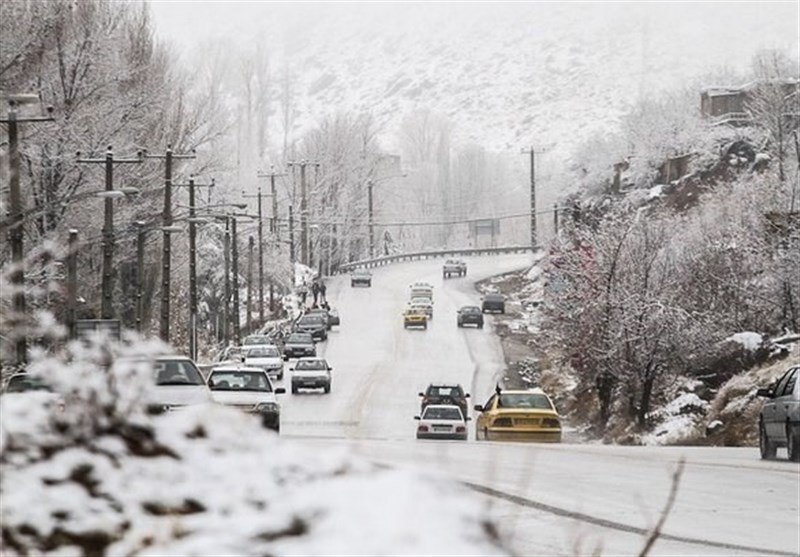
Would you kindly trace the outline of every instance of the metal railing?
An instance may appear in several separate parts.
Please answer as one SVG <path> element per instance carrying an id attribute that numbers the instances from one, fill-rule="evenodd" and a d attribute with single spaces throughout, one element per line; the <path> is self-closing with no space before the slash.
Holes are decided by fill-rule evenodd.
<path id="1" fill-rule="evenodd" d="M 499 247 L 469 248 L 460 248 L 441 250 L 424 251 L 396 254 L 374 258 L 356 261 L 341 265 L 336 272 L 337 274 L 346 273 L 358 268 L 371 268 L 401 262 L 457 256 L 496 255 L 501 254 L 524 253 L 532 251 L 532 246 L 501 246 Z"/>

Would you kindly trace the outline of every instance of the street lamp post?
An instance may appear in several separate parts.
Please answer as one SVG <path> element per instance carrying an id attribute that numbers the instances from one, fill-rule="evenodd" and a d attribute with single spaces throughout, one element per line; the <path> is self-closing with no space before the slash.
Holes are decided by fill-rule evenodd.
<path id="1" fill-rule="evenodd" d="M 104 224 L 102 232 L 103 246 L 101 315 L 102 319 L 113 319 L 113 286 L 114 226 L 113 203 L 114 198 L 126 195 L 121 191 L 115 191 L 113 185 L 113 169 L 115 164 L 131 164 L 143 162 L 142 151 L 137 152 L 137 158 L 122 159 L 114 157 L 112 147 L 108 146 L 105 157 L 80 159 L 81 152 L 77 152 L 77 162 L 87 164 L 103 164 L 105 168 L 105 187 Z"/>
<path id="2" fill-rule="evenodd" d="M 376 183 L 382 181 L 395 178 L 403 178 L 407 177 L 407 173 L 401 173 L 403 174 L 387 176 L 377 179 L 369 178 L 367 182 L 368 206 L 368 219 L 369 253 L 370 258 L 375 258 L 374 214 L 374 206 L 373 189 Z"/>
<path id="3" fill-rule="evenodd" d="M 20 118 L 16 109 L 18 105 L 39 102 L 38 96 L 32 95 L 15 95 L 8 98 L 9 108 L 6 119 L 0 119 L 0 123 L 5 123 L 8 127 L 9 149 L 9 202 L 10 222 L 9 241 L 11 245 L 12 265 L 12 271 L 10 277 L 11 287 L 13 291 L 12 298 L 13 309 L 17 319 L 22 319 L 26 312 L 26 305 L 24 289 L 23 238 L 23 222 L 22 199 L 20 185 L 20 165 L 18 131 L 18 123 L 27 123 L 53 121 L 52 113 L 53 107 L 47 107 L 48 116 Z M 27 360 L 27 331 L 22 330 L 16 340 L 16 362 L 23 365 Z"/>

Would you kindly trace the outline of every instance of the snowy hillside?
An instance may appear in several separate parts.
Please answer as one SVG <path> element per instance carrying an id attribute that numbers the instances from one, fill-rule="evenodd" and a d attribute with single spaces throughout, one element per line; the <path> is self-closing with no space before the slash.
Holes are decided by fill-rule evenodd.
<path id="1" fill-rule="evenodd" d="M 450 116 L 457 140 L 475 142 L 493 150 L 516 150 L 533 142 L 565 149 L 595 131 L 612 126 L 623 111 L 640 96 L 682 86 L 722 66 L 733 72 L 744 70 L 756 49 L 770 47 L 797 49 L 797 5 L 719 4 L 545 4 L 524 4 L 304 5 L 300 7 L 237 4 L 236 10 L 227 9 L 222 25 L 214 16 L 220 5 L 205 4 L 181 32 L 171 28 L 164 36 L 181 44 L 183 31 L 194 35 L 213 19 L 209 32 L 225 38 L 259 37 L 267 41 L 274 71 L 278 74 L 287 58 L 296 77 L 297 134 L 330 112 L 354 109 L 373 113 L 388 139 L 401 117 L 416 108 L 427 107 Z M 163 30 L 174 21 L 174 7 L 155 4 L 156 20 Z"/>

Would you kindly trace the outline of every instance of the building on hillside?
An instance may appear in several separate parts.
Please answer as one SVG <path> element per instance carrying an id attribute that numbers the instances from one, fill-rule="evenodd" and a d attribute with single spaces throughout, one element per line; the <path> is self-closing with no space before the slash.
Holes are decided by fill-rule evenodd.
<path id="1" fill-rule="evenodd" d="M 776 81 L 756 80 L 738 87 L 722 86 L 708 87 L 701 91 L 701 114 L 714 125 L 726 124 L 736 126 L 743 126 L 751 124 L 753 119 L 748 104 L 757 93 L 766 87 L 775 86 L 780 87 L 781 91 L 785 98 L 786 111 L 784 115 L 788 117 L 797 119 L 797 102 L 792 100 L 797 98 L 800 81 L 796 78 L 786 78 Z"/>

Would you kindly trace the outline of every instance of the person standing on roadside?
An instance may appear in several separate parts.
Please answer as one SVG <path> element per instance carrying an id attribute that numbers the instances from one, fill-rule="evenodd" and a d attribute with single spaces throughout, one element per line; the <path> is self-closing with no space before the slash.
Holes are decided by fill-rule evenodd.
<path id="1" fill-rule="evenodd" d="M 320 301 L 324 303 L 327 303 L 326 292 L 326 286 L 324 282 L 325 281 L 321 281 L 319 287 Z"/>
<path id="2" fill-rule="evenodd" d="M 320 293 L 320 286 L 318 282 L 314 281 L 312 285 L 311 289 L 313 296 L 313 305 L 316 306 L 318 302 L 318 298 Z"/>

